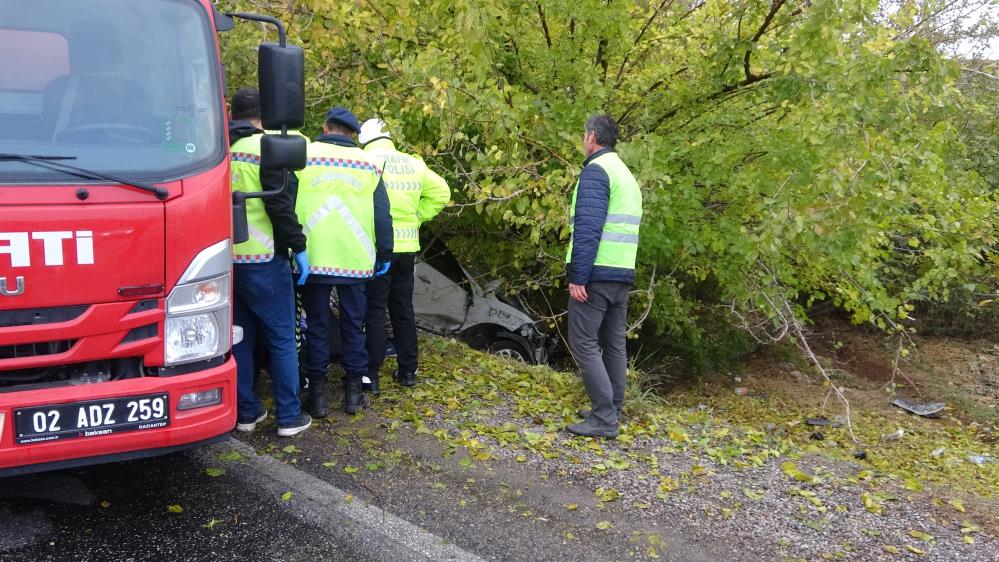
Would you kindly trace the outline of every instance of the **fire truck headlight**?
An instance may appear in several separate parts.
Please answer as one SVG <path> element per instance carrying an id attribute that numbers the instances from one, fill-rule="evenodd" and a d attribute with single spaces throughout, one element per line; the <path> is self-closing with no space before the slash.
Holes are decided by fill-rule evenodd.
<path id="1" fill-rule="evenodd" d="M 167 317 L 165 331 L 165 363 L 170 365 L 212 358 L 220 354 L 223 338 L 228 346 L 228 310 L 224 310 L 224 316 L 217 311 L 208 313 L 173 317 Z"/>
<path id="2" fill-rule="evenodd" d="M 228 239 L 202 251 L 192 262 L 166 300 L 166 310 L 164 351 L 164 365 L 169 366 L 209 359 L 222 355 L 229 350 L 231 323 L 230 297 L 231 277 L 231 253 Z"/>

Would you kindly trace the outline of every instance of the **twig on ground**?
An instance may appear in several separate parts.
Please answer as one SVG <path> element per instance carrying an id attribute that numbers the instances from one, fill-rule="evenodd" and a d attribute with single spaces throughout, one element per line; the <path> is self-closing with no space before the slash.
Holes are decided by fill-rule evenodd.
<path id="1" fill-rule="evenodd" d="M 377 498 L 379 502 L 382 511 L 383 519 L 383 524 L 385 520 L 386 512 L 383 497 L 366 482 L 362 479 L 361 484 L 366 490 Z"/>

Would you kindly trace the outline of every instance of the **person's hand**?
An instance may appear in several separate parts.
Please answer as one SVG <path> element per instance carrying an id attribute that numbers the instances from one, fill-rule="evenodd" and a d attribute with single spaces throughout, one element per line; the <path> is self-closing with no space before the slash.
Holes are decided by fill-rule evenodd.
<path id="1" fill-rule="evenodd" d="M 578 302 L 583 303 L 587 302 L 588 296 L 585 285 L 579 285 L 571 283 L 569 285 L 569 291 L 570 297 Z"/>
<path id="2" fill-rule="evenodd" d="M 381 263 L 379 268 L 375 274 L 376 277 L 380 277 L 384 275 L 389 271 L 391 263 L 390 261 L 386 261 Z"/>
<path id="3" fill-rule="evenodd" d="M 296 253 L 295 260 L 299 273 L 299 277 L 297 283 L 298 287 L 304 285 L 309 274 L 309 266 L 310 268 L 308 257 L 306 251 Z"/>

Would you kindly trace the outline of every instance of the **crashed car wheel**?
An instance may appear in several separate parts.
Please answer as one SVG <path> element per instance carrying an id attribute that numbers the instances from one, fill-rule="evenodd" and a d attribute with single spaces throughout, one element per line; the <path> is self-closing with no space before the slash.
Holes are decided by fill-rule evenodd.
<path id="1" fill-rule="evenodd" d="M 533 358 L 529 351 L 521 344 L 511 339 L 497 339 L 488 346 L 489 352 L 499 356 L 506 357 L 528 364 L 534 364 Z"/>

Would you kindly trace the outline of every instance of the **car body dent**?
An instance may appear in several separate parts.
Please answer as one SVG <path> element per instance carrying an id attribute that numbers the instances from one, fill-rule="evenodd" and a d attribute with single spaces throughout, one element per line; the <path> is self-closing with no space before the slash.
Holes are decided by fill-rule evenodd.
<path id="1" fill-rule="evenodd" d="M 534 363 L 544 363 L 547 358 L 546 336 L 538 329 L 536 321 L 525 312 L 505 302 L 495 294 L 496 283 L 490 283 L 487 290 L 459 263 L 439 238 L 433 238 L 425 247 L 415 265 L 413 302 L 418 327 L 425 331 L 448 337 L 455 336 L 468 342 L 475 347 L 484 348 L 498 339 L 506 338 L 516 341 L 531 355 Z"/>

